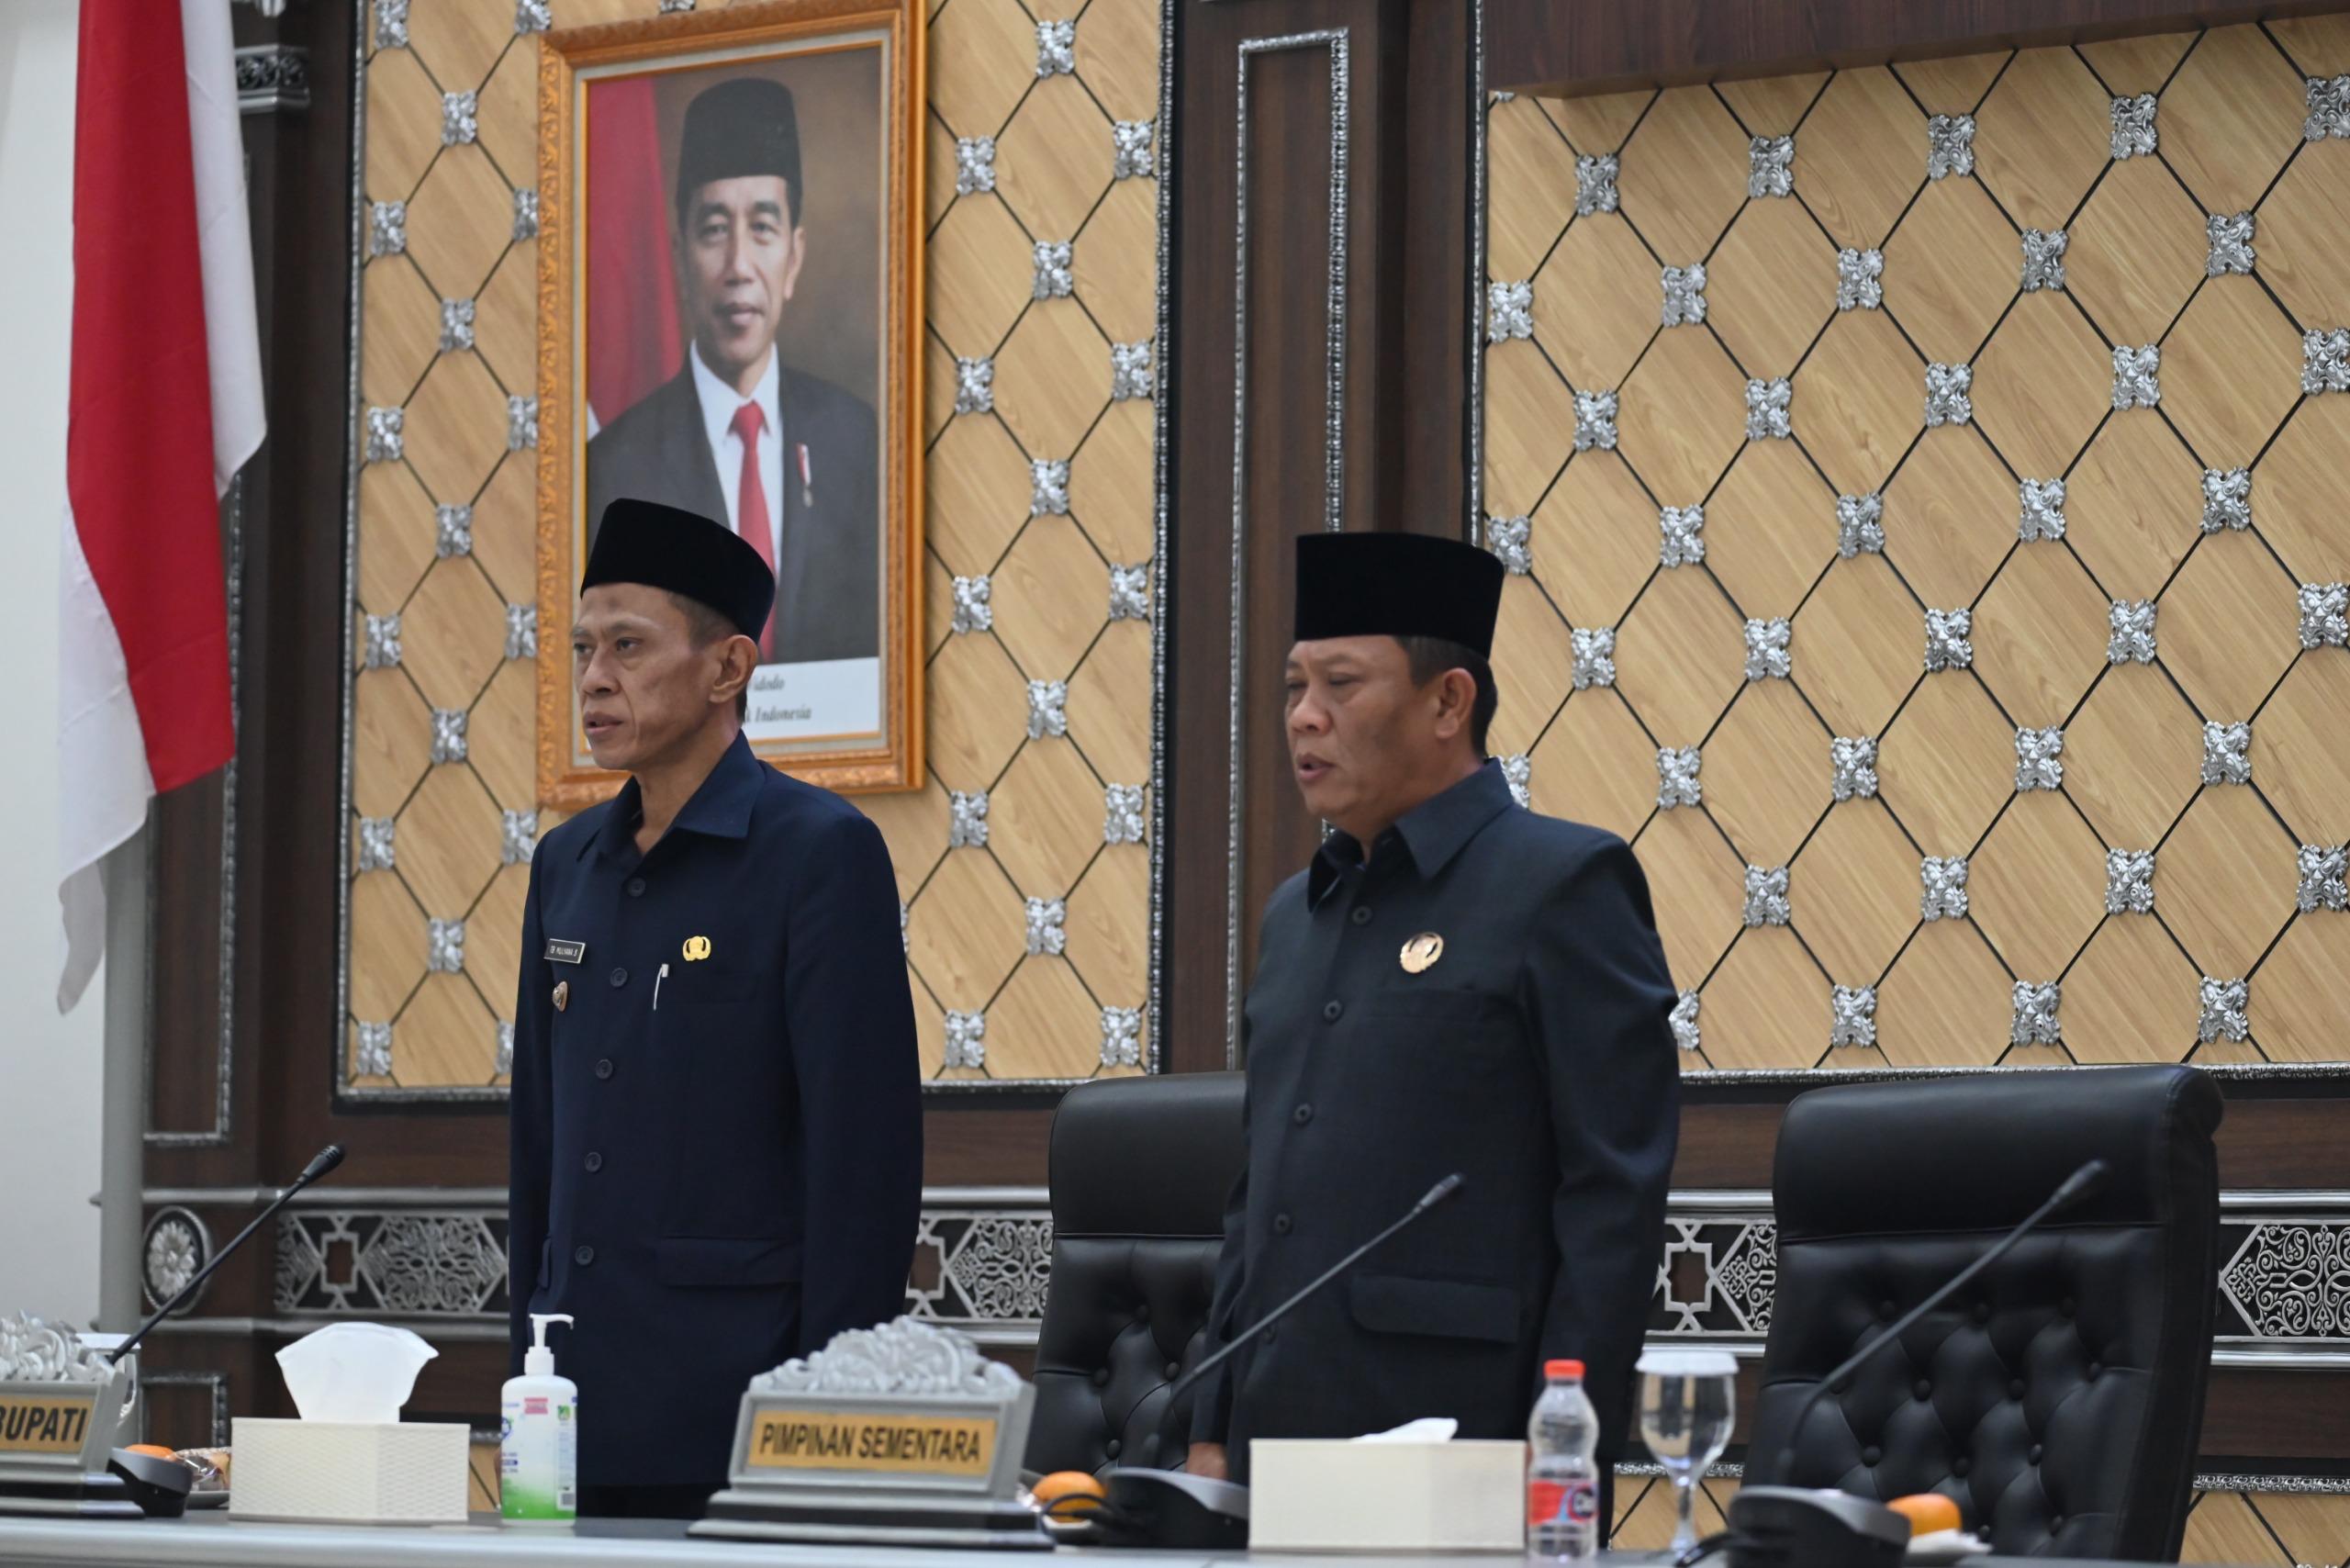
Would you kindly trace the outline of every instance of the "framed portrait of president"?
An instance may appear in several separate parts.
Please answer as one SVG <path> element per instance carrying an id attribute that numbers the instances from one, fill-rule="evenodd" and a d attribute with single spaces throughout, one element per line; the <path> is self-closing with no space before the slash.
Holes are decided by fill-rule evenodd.
<path id="1" fill-rule="evenodd" d="M 548 33 L 543 40 L 540 90 L 539 769 L 542 803 L 572 810 L 606 796 L 620 779 L 593 767 L 578 727 L 569 636 L 581 566 L 605 506 L 620 497 L 656 500 L 721 521 L 755 545 L 778 584 L 744 714 L 744 731 L 760 755 L 806 780 L 843 790 L 912 789 L 922 778 L 920 345 L 923 11 L 916 0 L 776 0 Z"/>

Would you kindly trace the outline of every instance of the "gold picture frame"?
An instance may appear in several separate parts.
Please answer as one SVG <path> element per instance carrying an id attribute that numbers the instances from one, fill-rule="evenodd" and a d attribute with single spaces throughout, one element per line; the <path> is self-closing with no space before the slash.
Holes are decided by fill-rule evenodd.
<path id="1" fill-rule="evenodd" d="M 690 95 L 741 73 L 782 80 L 790 94 L 854 79 L 878 103 L 877 125 L 834 111 L 797 121 L 848 152 L 828 167 L 869 170 L 879 181 L 877 194 L 853 178 L 834 183 L 835 195 L 864 216 L 843 232 L 871 234 L 873 252 L 859 268 L 854 242 L 832 252 L 826 286 L 851 309 L 827 309 L 822 298 L 800 305 L 811 333 L 839 341 L 872 290 L 869 360 L 861 338 L 833 356 L 869 382 L 870 399 L 816 379 L 789 362 L 785 327 L 769 340 L 770 397 L 778 373 L 788 386 L 817 385 L 830 399 L 826 414 L 863 405 L 871 418 L 873 467 L 859 459 L 862 443 L 841 443 L 812 461 L 809 442 L 791 443 L 791 408 L 778 420 L 783 478 L 774 509 L 790 509 L 797 496 L 800 521 L 814 528 L 862 527 L 869 510 L 878 588 L 871 623 L 875 635 L 869 693 L 858 657 L 779 659 L 760 668 L 746 730 L 763 758 L 811 783 L 845 792 L 917 789 L 923 777 L 922 211 L 925 13 L 918 0 L 792 0 L 559 30 L 543 36 L 539 75 L 537 789 L 543 808 L 575 811 L 609 796 L 621 778 L 588 760 L 573 692 L 567 633 L 590 526 L 590 487 L 620 470 L 618 456 L 596 476 L 588 447 L 624 411 L 643 430 L 654 417 L 655 391 L 598 422 L 590 405 L 589 269 L 612 249 L 590 252 L 590 93 L 600 83 L 647 82 L 631 109 L 659 101 L 610 143 L 615 158 L 667 150 Z M 673 156 L 633 185 L 593 171 L 611 186 L 604 209 L 641 220 L 621 231 L 643 256 L 673 243 L 677 276 L 687 274 L 683 207 L 666 176 L 683 177 Z M 595 320 L 622 322 L 632 346 L 648 335 L 625 312 L 641 298 L 674 310 L 687 361 L 655 389 L 681 419 L 697 387 L 715 385 L 694 336 L 690 284 L 663 301 L 635 271 L 596 297 L 619 302 Z M 649 179 L 676 205 L 677 230 L 650 240 L 643 188 Z M 827 499 L 845 489 L 853 498 L 815 512 L 813 472 L 826 472 Z M 781 510 L 773 549 L 786 560 L 793 512 Z M 778 636 L 796 588 L 787 569 L 778 600 Z M 691 476 L 714 499 L 718 439 L 708 473 Z M 799 191 L 790 209 L 795 248 L 803 219 Z M 845 428 L 837 418 L 807 423 L 827 431 Z M 821 694 L 811 705 L 791 706 L 807 690 Z"/>

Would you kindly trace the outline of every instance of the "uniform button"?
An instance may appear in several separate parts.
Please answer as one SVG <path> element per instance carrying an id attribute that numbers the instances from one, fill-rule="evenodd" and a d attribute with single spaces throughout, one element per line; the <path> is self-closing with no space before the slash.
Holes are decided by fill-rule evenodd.
<path id="1" fill-rule="evenodd" d="M 1105 1443 L 1104 1451 L 1106 1457 L 1113 1459 L 1118 1458 L 1122 1450 L 1122 1443 L 1120 1439 L 1111 1439 Z"/>
<path id="2" fill-rule="evenodd" d="M 1344 1010 L 1342 1002 L 1334 999 L 1326 1002 L 1322 1012 L 1325 1021 L 1334 1023 L 1338 1020 Z"/>
<path id="3" fill-rule="evenodd" d="M 1279 1328 L 1276 1327 L 1266 1328 L 1259 1342 L 1263 1345 L 1269 1346 L 1275 1342 L 1279 1336 Z"/>
<path id="4" fill-rule="evenodd" d="M 627 893 L 632 897 L 642 897 L 646 889 L 646 881 L 641 877 L 630 878 L 625 885 Z"/>
<path id="5" fill-rule="evenodd" d="M 600 1170 L 603 1165 L 603 1158 L 599 1152 L 590 1151 L 585 1157 L 584 1162 L 585 1170 L 591 1174 Z"/>
<path id="6" fill-rule="evenodd" d="M 574 1254 L 575 1263 L 581 1267 L 591 1266 L 595 1259 L 595 1250 L 592 1246 L 582 1244 L 576 1248 Z"/>
<path id="7" fill-rule="evenodd" d="M 1350 918 L 1352 924 L 1359 926 L 1369 924 L 1373 915 L 1370 906 L 1359 906 L 1351 912 Z"/>
<path id="8" fill-rule="evenodd" d="M 1862 1455 L 1863 1461 L 1865 1465 L 1873 1467 L 1878 1464 L 1882 1459 L 1882 1451 L 1878 1447 L 1871 1446 L 1864 1449 Z"/>
<path id="9" fill-rule="evenodd" d="M 1303 1126 L 1308 1125 L 1314 1118 L 1314 1110 L 1311 1104 L 1301 1104 L 1293 1110 L 1292 1118 L 1296 1126 Z"/>
<path id="10" fill-rule="evenodd" d="M 1292 1228 L 1292 1221 L 1287 1214 L 1276 1215 L 1273 1223 L 1273 1228 L 1276 1234 L 1281 1236 L 1288 1236 Z"/>
<path id="11" fill-rule="evenodd" d="M 610 986 L 617 988 L 624 986 L 628 979 L 628 971 L 623 968 L 615 968 L 610 973 L 609 980 Z"/>
<path id="12" fill-rule="evenodd" d="M 1915 1384 L 1914 1391 L 1916 1398 L 1921 1401 L 1930 1400 L 1931 1394 L 1931 1383 L 1925 1380 L 1920 1380 Z"/>
<path id="13" fill-rule="evenodd" d="M 615 1064 L 609 1058 L 600 1058 L 595 1065 L 594 1071 L 598 1080 L 608 1080 L 612 1077 Z"/>
<path id="14" fill-rule="evenodd" d="M 2039 1445 L 2032 1445 L 2028 1451 L 2028 1462 L 2036 1465 L 2042 1462 L 2043 1452 L 2043 1449 Z"/>

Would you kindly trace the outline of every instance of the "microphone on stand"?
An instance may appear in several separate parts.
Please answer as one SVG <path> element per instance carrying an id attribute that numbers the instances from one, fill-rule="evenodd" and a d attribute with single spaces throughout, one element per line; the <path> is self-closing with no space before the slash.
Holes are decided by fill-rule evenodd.
<path id="1" fill-rule="evenodd" d="M 201 1268 L 151 1316 L 109 1353 L 109 1363 L 118 1362 L 166 1317 L 192 1297 L 218 1267 L 297 1194 L 334 1170 L 345 1159 L 345 1151 L 340 1145 L 330 1144 L 320 1150 L 288 1186 L 282 1190 L 269 1205 Z"/>
<path id="2" fill-rule="evenodd" d="M 1874 1562 L 1898 1563 L 1908 1539 L 1908 1521 L 1883 1506 L 1857 1496 L 1794 1487 L 1784 1483 L 1804 1423 L 1828 1393 L 1868 1361 L 1897 1342 L 1906 1330 L 2004 1256 L 2046 1220 L 2101 1191 L 2110 1173 L 2105 1160 L 2093 1159 L 2077 1169 L 2035 1210 L 1953 1277 L 1819 1379 L 1798 1409 L 1767 1463 L 1749 1462 L 1748 1478 L 1728 1508 L 1730 1555 L 1735 1568 L 1763 1568 L 1798 1560 L 1819 1568 L 1854 1568 Z"/>

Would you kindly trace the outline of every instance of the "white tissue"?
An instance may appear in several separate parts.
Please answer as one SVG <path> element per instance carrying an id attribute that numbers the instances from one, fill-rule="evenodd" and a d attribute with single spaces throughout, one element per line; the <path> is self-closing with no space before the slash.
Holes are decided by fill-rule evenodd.
<path id="1" fill-rule="evenodd" d="M 370 1323 L 356 1322 L 333 1325 L 318 1330 L 279 1350 L 276 1358 L 300 1417 L 307 1421 L 366 1424 L 396 1424 L 422 1366 L 438 1354 L 425 1340 L 408 1330 Z"/>
<path id="2" fill-rule="evenodd" d="M 1453 1439 L 1459 1428 L 1458 1419 L 1449 1417 L 1428 1417 L 1414 1420 L 1386 1431 L 1359 1436 L 1352 1441 L 1398 1443 L 1419 1442 L 1448 1442 Z"/>

